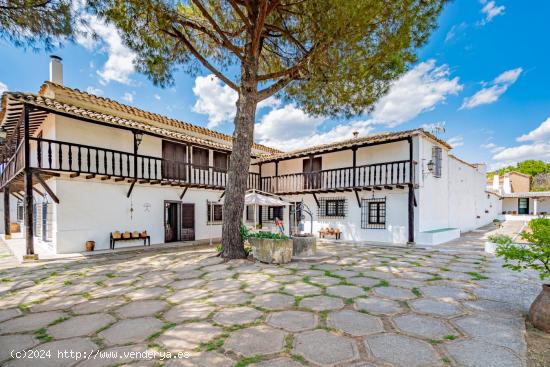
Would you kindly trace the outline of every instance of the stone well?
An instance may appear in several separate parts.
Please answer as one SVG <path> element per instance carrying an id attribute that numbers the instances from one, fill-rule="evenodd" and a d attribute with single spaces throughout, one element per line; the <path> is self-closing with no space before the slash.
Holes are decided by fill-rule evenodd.
<path id="1" fill-rule="evenodd" d="M 311 235 L 294 235 L 293 238 L 293 252 L 294 256 L 312 256 L 316 255 L 316 243 L 317 241 L 315 236 Z"/>
<path id="2" fill-rule="evenodd" d="M 293 240 L 289 239 L 277 239 L 255 238 L 249 238 L 249 242 L 251 243 L 253 257 L 261 262 L 273 264 L 283 264 L 288 263 L 292 260 L 293 252 Z"/>

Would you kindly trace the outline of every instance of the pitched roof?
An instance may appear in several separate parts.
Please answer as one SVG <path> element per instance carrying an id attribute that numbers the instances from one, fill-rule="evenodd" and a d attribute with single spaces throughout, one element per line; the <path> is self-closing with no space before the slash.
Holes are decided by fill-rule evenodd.
<path id="1" fill-rule="evenodd" d="M 2 109 L 0 113 L 0 123 L 4 126 L 9 118 L 14 119 L 21 108 L 21 101 L 40 107 L 45 107 L 51 110 L 67 114 L 76 118 L 81 117 L 105 123 L 127 127 L 168 137 L 190 143 L 199 144 L 219 149 L 230 150 L 232 143 L 232 137 L 209 129 L 119 103 L 111 99 L 97 96 L 75 89 L 63 86 L 47 81 L 42 85 L 38 94 L 13 92 L 4 93 L 2 97 Z M 257 154 L 267 155 L 280 152 L 279 150 L 255 143 L 252 150 Z"/>
<path id="2" fill-rule="evenodd" d="M 449 144 L 421 128 L 419 129 L 408 130 L 396 132 L 386 132 L 378 133 L 356 138 L 339 141 L 286 152 L 274 154 L 267 156 L 260 156 L 254 163 L 264 163 L 277 160 L 297 158 L 315 154 L 325 153 L 337 150 L 350 148 L 367 144 L 382 143 L 414 136 L 417 135 L 421 135 L 426 137 L 449 149 L 453 149 Z"/>

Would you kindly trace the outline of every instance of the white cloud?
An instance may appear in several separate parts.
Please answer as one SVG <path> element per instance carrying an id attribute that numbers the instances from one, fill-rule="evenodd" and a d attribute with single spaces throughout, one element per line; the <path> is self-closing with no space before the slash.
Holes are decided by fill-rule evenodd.
<path id="1" fill-rule="evenodd" d="M 464 141 L 463 136 L 456 136 L 448 139 L 447 142 L 452 148 L 456 148 L 461 146 L 464 145 Z"/>
<path id="2" fill-rule="evenodd" d="M 135 92 L 129 93 L 131 92 L 125 92 L 122 98 L 126 101 L 131 103 L 134 100 Z"/>
<path id="3" fill-rule="evenodd" d="M 520 66 L 520 68 L 512 69 L 504 72 L 495 78 L 488 86 L 483 88 L 470 97 L 465 98 L 460 109 L 471 109 L 481 105 L 494 103 L 499 99 L 501 95 L 505 93 L 511 85 L 515 83 L 521 74 L 523 70 Z"/>
<path id="4" fill-rule="evenodd" d="M 154 94 L 154 98 L 159 101 L 161 100 L 161 98 L 158 94 Z"/>
<path id="5" fill-rule="evenodd" d="M 448 95 L 455 95 L 463 89 L 458 77 L 450 79 L 450 71 L 447 65 L 436 66 L 436 61 L 432 59 L 419 64 L 405 74 L 392 85 L 388 94 L 381 98 L 375 106 L 374 110 L 371 115 L 376 122 L 391 126 L 395 126 L 413 118 L 423 112 L 431 110 L 439 103 L 444 102 Z"/>
<path id="6" fill-rule="evenodd" d="M 88 14 L 81 15 L 87 23 L 86 28 L 81 27 L 76 37 L 76 42 L 91 51 L 97 50 L 102 53 L 107 53 L 108 57 L 106 62 L 101 69 L 96 71 L 101 83 L 105 85 L 111 81 L 114 81 L 125 84 L 131 84 L 130 76 L 134 71 L 134 67 L 133 63 L 136 57 L 134 53 L 122 43 L 122 39 L 114 26 L 106 23 L 96 16 Z M 97 37 L 92 37 L 94 33 Z"/>
<path id="7" fill-rule="evenodd" d="M 492 153 L 496 153 L 500 152 L 505 149 L 507 148 L 500 146 L 499 146 L 494 143 L 485 143 L 487 144 L 482 144 L 481 147 L 488 150 Z"/>
<path id="8" fill-rule="evenodd" d="M 447 34 L 445 38 L 445 43 L 447 43 L 461 35 L 465 31 L 468 26 L 466 22 L 462 22 L 462 23 L 455 25 L 453 25 Z"/>
<path id="9" fill-rule="evenodd" d="M 208 115 L 208 128 L 217 128 L 221 123 L 233 120 L 236 112 L 236 104 L 238 97 L 238 93 L 226 85 L 218 78 L 215 75 L 211 74 L 206 76 L 198 76 L 195 80 L 195 85 L 193 88 L 193 92 L 197 98 L 197 100 L 192 109 L 195 112 Z M 272 96 L 258 103 L 257 109 L 278 107 L 281 102 L 276 98 Z"/>
<path id="10" fill-rule="evenodd" d="M 519 137 L 517 139 L 518 142 L 536 141 L 540 141 L 544 139 L 548 141 L 550 140 L 550 117 L 540 124 L 540 126 L 526 134 Z"/>
<path id="11" fill-rule="evenodd" d="M 498 153 L 493 156 L 493 159 L 499 161 L 512 162 L 516 162 L 528 159 L 540 159 L 546 161 L 550 160 L 550 142 L 537 142 L 537 143 L 521 145 L 519 146 L 507 148 Z"/>
<path id="12" fill-rule="evenodd" d="M 91 86 L 89 86 L 88 88 L 87 86 L 86 92 L 90 94 L 93 94 L 97 96 L 102 96 L 103 94 L 104 93 L 102 89 Z"/>
<path id="13" fill-rule="evenodd" d="M 501 5 L 496 5 L 496 1 L 490 1 L 483 0 L 479 1 L 483 4 L 483 9 L 482 7 L 481 11 L 485 16 L 485 18 L 477 24 L 484 25 L 488 23 L 495 17 L 500 15 L 504 15 L 505 10 L 505 6 Z"/>
<path id="14" fill-rule="evenodd" d="M 0 82 L 0 95 L 7 91 L 8 91 L 8 86 L 4 83 Z"/>

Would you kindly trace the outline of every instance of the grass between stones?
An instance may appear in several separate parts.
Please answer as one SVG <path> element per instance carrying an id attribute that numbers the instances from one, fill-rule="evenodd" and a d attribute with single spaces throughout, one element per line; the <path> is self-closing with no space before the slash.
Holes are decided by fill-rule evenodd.
<path id="1" fill-rule="evenodd" d="M 470 275 L 472 278 L 472 280 L 482 280 L 489 279 L 489 278 L 483 275 L 476 272 L 466 272 L 466 274 Z"/>
<path id="2" fill-rule="evenodd" d="M 377 284 L 373 286 L 375 287 L 387 287 L 391 284 L 386 280 L 382 280 Z"/>
<path id="3" fill-rule="evenodd" d="M 415 296 L 420 297 L 422 296 L 422 294 L 418 288 L 415 287 L 411 289 L 411 291 Z"/>
<path id="4" fill-rule="evenodd" d="M 35 332 L 35 336 L 39 341 L 44 343 L 47 342 L 51 341 L 53 338 L 47 333 L 46 328 L 41 328 Z"/>
<path id="5" fill-rule="evenodd" d="M 306 360 L 303 356 L 295 354 L 292 354 L 291 357 L 294 360 L 302 364 L 307 365 L 307 361 Z"/>
<path id="6" fill-rule="evenodd" d="M 55 320 L 48 325 L 48 326 L 52 326 L 60 323 L 69 319 L 71 317 L 66 316 L 62 316 L 64 317 L 61 317 Z"/>
<path id="7" fill-rule="evenodd" d="M 237 362 L 234 366 L 235 367 L 245 367 L 251 364 L 256 363 L 262 362 L 265 358 L 265 357 L 261 355 L 257 355 L 255 356 L 247 357 L 243 358 Z"/>
<path id="8" fill-rule="evenodd" d="M 444 280 L 445 278 L 441 276 L 437 275 L 430 278 L 426 280 L 429 282 L 441 280 Z"/>

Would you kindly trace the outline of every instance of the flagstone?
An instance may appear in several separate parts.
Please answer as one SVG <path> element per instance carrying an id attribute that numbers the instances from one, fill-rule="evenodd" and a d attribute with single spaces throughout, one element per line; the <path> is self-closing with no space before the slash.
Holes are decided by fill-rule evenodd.
<path id="1" fill-rule="evenodd" d="M 291 296 L 278 293 L 267 293 L 255 297 L 252 301 L 252 304 L 256 306 L 272 310 L 276 310 L 288 308 L 294 306 L 295 298 Z"/>
<path id="2" fill-rule="evenodd" d="M 85 336 L 90 335 L 117 320 L 109 314 L 99 313 L 97 314 L 92 314 L 73 317 L 67 320 L 47 328 L 47 333 L 55 339 L 62 339 L 80 336 Z"/>
<path id="3" fill-rule="evenodd" d="M 446 301 L 452 300 L 456 300 L 469 299 L 470 295 L 464 291 L 458 288 L 441 286 L 426 286 L 419 289 L 426 296 Z"/>
<path id="4" fill-rule="evenodd" d="M 188 358 L 172 359 L 165 364 L 165 367 L 231 367 L 235 365 L 235 362 L 231 359 L 227 357 L 222 354 L 215 352 L 200 352 L 202 353 L 191 354 Z"/>
<path id="5" fill-rule="evenodd" d="M 458 341 L 444 346 L 450 355 L 460 366 L 469 367 L 525 367 L 520 358 L 507 348 L 500 347 L 477 339 Z"/>
<path id="6" fill-rule="evenodd" d="M 354 306 L 356 310 L 365 311 L 373 314 L 380 315 L 393 314 L 399 312 L 403 310 L 401 306 L 396 302 L 392 300 L 388 300 L 375 297 L 370 297 L 366 298 L 359 298 L 355 301 Z"/>
<path id="7" fill-rule="evenodd" d="M 152 287 L 148 288 L 142 288 L 134 290 L 125 295 L 132 300 L 138 300 L 155 299 L 160 297 L 167 293 L 167 289 L 162 287 Z"/>
<path id="8" fill-rule="evenodd" d="M 305 298 L 300 301 L 300 306 L 306 308 L 318 311 L 334 310 L 343 308 L 344 306 L 343 300 L 341 298 L 326 296 L 315 296 L 313 297 L 309 297 Z"/>
<path id="9" fill-rule="evenodd" d="M 148 316 L 152 316 L 168 307 L 168 305 L 166 302 L 158 300 L 142 300 L 131 302 L 123 306 L 116 310 L 117 315 L 122 318 L 130 318 Z"/>
<path id="10" fill-rule="evenodd" d="M 220 280 L 216 280 L 208 282 L 204 287 L 205 289 L 210 290 L 230 290 L 239 289 L 241 286 L 241 282 L 237 280 L 233 279 L 218 279 Z"/>
<path id="11" fill-rule="evenodd" d="M 336 335 L 323 330 L 315 330 L 302 333 L 295 336 L 293 352 L 300 355 L 310 362 L 322 366 L 332 366 L 351 361 L 359 357 L 358 350 L 354 340 L 349 338 Z"/>
<path id="12" fill-rule="evenodd" d="M 289 284 L 284 287 L 283 291 L 287 293 L 291 294 L 295 296 L 305 296 L 318 295 L 322 293 L 322 290 L 318 287 L 308 284 L 302 282 L 298 282 L 300 283 Z"/>
<path id="13" fill-rule="evenodd" d="M 224 344 L 224 349 L 228 350 L 245 357 L 260 355 L 265 355 L 277 353 L 283 350 L 286 333 L 282 331 L 265 325 L 262 325 L 239 330 L 231 334 Z"/>
<path id="14" fill-rule="evenodd" d="M 190 302 L 188 303 L 184 303 L 174 306 L 163 315 L 166 320 L 172 322 L 178 323 L 184 321 L 200 319 L 206 318 L 209 314 L 215 310 L 215 307 L 211 306 L 206 303 L 194 302 Z"/>
<path id="15" fill-rule="evenodd" d="M 430 299 L 420 299 L 409 302 L 410 307 L 414 310 L 421 313 L 447 317 L 458 315 L 462 313 L 459 307 L 453 304 L 448 303 L 434 300 Z"/>
<path id="16" fill-rule="evenodd" d="M 334 277 L 324 276 L 320 276 L 318 277 L 312 277 L 308 280 L 313 283 L 320 284 L 324 286 L 330 286 L 335 285 L 340 283 L 342 281 L 339 279 Z"/>
<path id="17" fill-rule="evenodd" d="M 151 335 L 156 332 L 159 331 L 162 326 L 162 322 L 154 317 L 143 317 L 139 318 L 127 319 L 119 321 L 108 328 L 102 331 L 98 335 L 99 337 L 105 339 L 107 345 L 112 345 L 143 342 Z"/>
<path id="18" fill-rule="evenodd" d="M 170 296 L 166 298 L 168 302 L 176 303 L 180 303 L 185 301 L 194 300 L 200 299 L 208 296 L 208 291 L 204 289 L 191 288 L 189 289 L 183 289 L 174 293 Z"/>
<path id="19" fill-rule="evenodd" d="M 40 343 L 33 335 L 25 334 L 17 334 L 15 335 L 10 335 L 0 336 L 0 362 L 9 359 L 12 351 L 17 352 L 31 348 Z"/>
<path id="20" fill-rule="evenodd" d="M 365 291 L 361 287 L 345 285 L 339 285 L 335 286 L 327 287 L 326 292 L 330 295 L 336 296 L 348 299 L 357 297 L 362 295 L 366 295 Z"/>
<path id="21" fill-rule="evenodd" d="M 15 308 L 10 308 L 12 309 L 4 309 L 0 310 L 0 323 L 2 322 L 16 317 L 22 315 L 22 313 L 19 309 Z"/>
<path id="22" fill-rule="evenodd" d="M 158 343 L 164 346 L 169 350 L 176 352 L 190 352 L 202 343 L 208 342 L 223 333 L 223 329 L 206 322 L 203 321 L 199 322 L 195 322 L 178 325 L 173 328 L 169 329 L 156 339 Z"/>
<path id="23" fill-rule="evenodd" d="M 219 306 L 236 305 L 246 303 L 250 299 L 251 295 L 240 291 L 230 291 L 226 292 L 220 292 L 206 299 L 208 302 Z"/>
<path id="24" fill-rule="evenodd" d="M 310 312 L 300 311 L 283 311 L 271 313 L 267 318 L 266 321 L 269 325 L 286 330 L 292 332 L 297 332 L 312 329 L 316 326 L 318 322 L 318 318 L 316 314 Z"/>
<path id="25" fill-rule="evenodd" d="M 192 278 L 188 279 L 184 279 L 176 281 L 170 284 L 170 288 L 171 287 L 176 290 L 186 289 L 191 288 L 199 288 L 206 283 L 206 281 L 202 279 L 195 278 Z"/>
<path id="26" fill-rule="evenodd" d="M 381 320 L 377 317 L 351 310 L 341 310 L 343 311 L 332 312 L 328 315 L 327 322 L 329 326 L 343 331 L 354 336 L 363 336 L 384 331 L 384 328 Z"/>
<path id="27" fill-rule="evenodd" d="M 348 282 L 358 286 L 369 288 L 374 286 L 380 283 L 380 280 L 372 278 L 364 277 L 352 277 L 347 279 Z"/>
<path id="28" fill-rule="evenodd" d="M 97 357 L 86 360 L 78 364 L 78 367 L 103 367 L 118 366 L 124 363 L 129 363 L 135 361 L 139 361 L 139 365 L 131 364 L 136 367 L 149 366 L 149 363 L 155 363 L 154 360 L 143 359 L 147 352 L 153 352 L 147 346 L 146 344 L 133 344 L 133 345 L 113 347 L 105 349 L 97 353 Z"/>
<path id="29" fill-rule="evenodd" d="M 255 294 L 259 294 L 271 292 L 275 292 L 281 288 L 282 284 L 272 281 L 254 281 L 252 282 L 248 280 L 246 282 L 247 284 L 245 288 L 244 288 L 247 292 Z"/>
<path id="30" fill-rule="evenodd" d="M 35 331 L 39 329 L 43 328 L 47 326 L 54 321 L 55 321 L 67 315 L 66 314 L 58 311 L 49 311 L 51 312 L 33 313 L 29 314 L 19 317 L 5 321 L 0 324 L 0 334 Z"/>
<path id="31" fill-rule="evenodd" d="M 222 270 L 224 271 L 219 271 L 208 273 L 203 276 L 204 279 L 212 280 L 223 279 L 228 279 L 232 277 L 236 274 L 236 272 L 232 270 Z"/>
<path id="32" fill-rule="evenodd" d="M 262 313 L 253 308 L 247 307 L 236 307 L 234 308 L 228 308 L 216 313 L 213 317 L 213 320 L 218 323 L 227 326 L 232 326 L 234 325 L 251 323 L 257 320 L 261 317 Z"/>
<path id="33" fill-rule="evenodd" d="M 71 307 L 78 304 L 86 301 L 86 299 L 80 295 L 73 295 L 75 296 L 56 297 L 50 298 L 41 303 L 35 304 L 30 307 L 31 312 L 40 312 L 58 310 L 63 310 Z"/>
<path id="34" fill-rule="evenodd" d="M 114 308 L 124 304 L 128 301 L 121 297 L 113 297 L 111 298 L 103 298 L 87 300 L 86 302 L 80 303 L 71 308 L 71 312 L 78 314 L 86 314 L 99 312 L 104 311 L 108 311 Z"/>
<path id="35" fill-rule="evenodd" d="M 442 366 L 443 364 L 433 347 L 427 343 L 410 337 L 389 333 L 379 335 L 369 336 L 364 339 L 365 346 L 372 354 L 375 357 L 390 363 L 398 367 L 431 367 Z"/>
<path id="36" fill-rule="evenodd" d="M 457 333 L 442 321 L 431 317 L 414 314 L 407 314 L 394 317 L 393 321 L 397 328 L 409 334 L 430 339 L 441 339 L 445 336 L 452 335 L 457 336 Z"/>
<path id="37" fill-rule="evenodd" d="M 303 365 L 294 360 L 287 357 L 279 357 L 281 358 L 276 358 L 269 360 L 257 363 L 251 364 L 250 367 L 302 367 Z"/>

